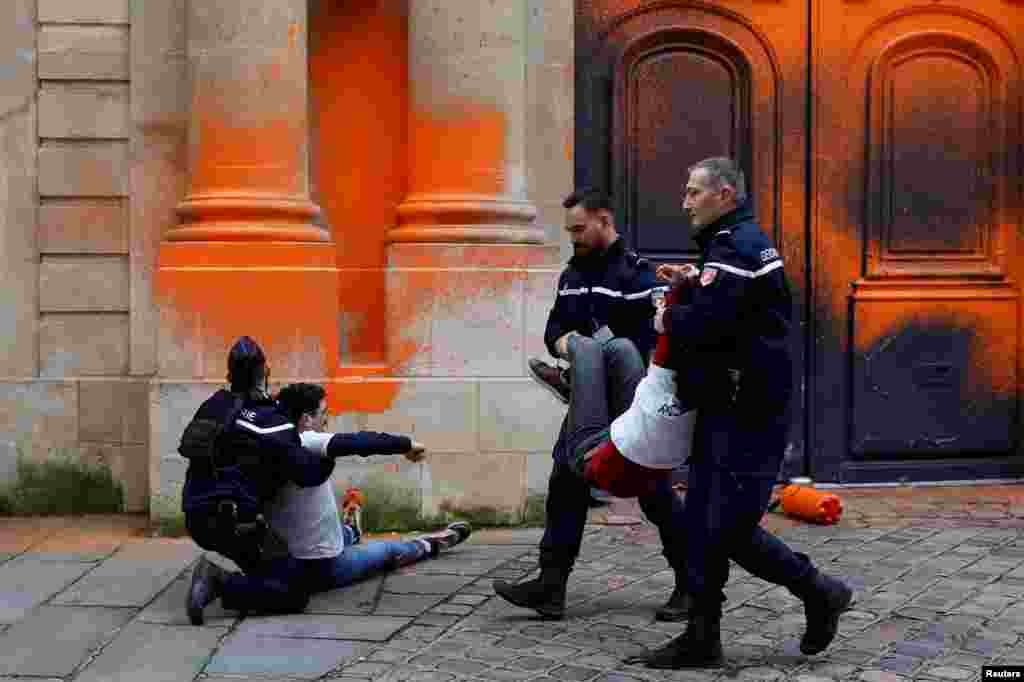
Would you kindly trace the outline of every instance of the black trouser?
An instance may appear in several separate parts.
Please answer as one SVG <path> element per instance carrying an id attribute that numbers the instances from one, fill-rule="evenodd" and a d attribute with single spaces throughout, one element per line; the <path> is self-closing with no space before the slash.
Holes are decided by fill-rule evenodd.
<path id="1" fill-rule="evenodd" d="M 311 596 L 303 584 L 300 564 L 276 543 L 268 542 L 266 533 L 261 534 L 257 528 L 247 533 L 240 533 L 220 515 L 213 513 L 186 514 L 186 525 L 194 541 L 204 549 L 219 553 L 235 562 L 244 573 L 229 573 L 225 578 L 221 597 L 223 609 L 253 613 L 297 613 L 305 609 Z"/>
<path id="2" fill-rule="evenodd" d="M 734 410 L 724 409 L 720 411 L 706 410 L 699 412 L 694 444 L 694 455 L 689 461 L 689 479 L 686 498 L 687 562 L 687 590 L 693 596 L 697 610 L 718 612 L 724 599 L 723 589 L 728 579 L 730 558 L 757 578 L 792 589 L 805 583 L 815 570 L 807 556 L 794 552 L 784 543 L 759 525 L 768 505 L 786 447 L 789 420 L 782 418 L 771 420 L 743 420 Z"/>
<path id="3" fill-rule="evenodd" d="M 590 501 L 590 486 L 569 465 L 573 452 L 586 444 L 596 445 L 611 422 L 631 405 L 636 388 L 646 371 L 644 363 L 634 344 L 627 339 L 617 338 L 601 343 L 589 337 L 570 337 L 569 350 L 572 376 L 570 406 L 554 449 L 554 461 L 546 503 L 546 528 L 540 544 L 541 565 L 567 570 L 571 569 L 579 553 Z M 651 493 L 637 499 L 645 516 L 657 526 L 663 546 L 663 553 L 672 567 L 681 570 L 685 564 L 686 544 L 683 530 L 684 518 L 683 505 L 667 477 Z"/>

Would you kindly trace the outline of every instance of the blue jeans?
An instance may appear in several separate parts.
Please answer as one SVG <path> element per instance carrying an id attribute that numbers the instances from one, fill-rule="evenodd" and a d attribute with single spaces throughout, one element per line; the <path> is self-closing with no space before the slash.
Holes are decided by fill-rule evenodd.
<path id="1" fill-rule="evenodd" d="M 346 547 L 340 555 L 328 558 L 299 560 L 304 577 L 304 581 L 311 593 L 321 592 L 346 586 L 374 575 L 417 562 L 429 556 L 427 549 L 419 542 L 407 541 L 375 540 L 353 545 L 358 539 L 351 527 L 343 526 Z"/>
<path id="2" fill-rule="evenodd" d="M 633 342 L 621 337 L 602 343 L 586 337 L 571 337 L 569 345 L 572 393 L 569 409 L 554 449 L 554 460 L 546 502 L 546 527 L 540 546 L 540 565 L 570 570 L 580 550 L 590 499 L 590 486 L 570 466 L 573 451 L 598 443 L 593 439 L 601 439 L 612 421 L 630 407 L 637 386 L 647 371 L 642 358 Z M 637 499 L 646 517 L 657 526 L 665 557 L 673 568 L 680 572 L 685 565 L 686 547 L 683 503 L 672 489 L 670 479 L 664 478 L 651 493 Z"/>

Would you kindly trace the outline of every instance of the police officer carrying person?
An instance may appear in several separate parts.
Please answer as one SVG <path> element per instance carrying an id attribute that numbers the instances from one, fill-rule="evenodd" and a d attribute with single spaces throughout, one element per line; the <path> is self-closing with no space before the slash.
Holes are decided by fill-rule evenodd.
<path id="1" fill-rule="evenodd" d="M 600 346 L 609 393 L 609 412 L 612 420 L 630 407 L 636 386 L 645 374 L 644 364 L 654 346 L 652 291 L 667 288 L 648 263 L 626 249 L 615 228 L 609 196 L 590 188 L 576 191 L 562 203 L 567 210 L 567 229 L 575 252 L 559 279 L 555 302 L 547 321 L 544 340 L 552 355 L 570 361 L 570 371 L 577 382 L 571 390 L 586 390 L 586 372 L 571 362 L 574 355 L 589 347 Z M 540 575 L 535 579 L 514 584 L 499 580 L 494 583 L 496 593 L 514 605 L 533 609 L 548 619 L 564 616 L 567 580 L 580 548 L 590 502 L 590 485 L 572 470 L 569 463 L 571 407 L 555 444 L 546 505 L 546 528 L 540 544 Z M 657 614 L 660 619 L 675 620 L 685 616 L 685 541 L 672 528 L 683 524 L 683 505 L 666 477 L 638 500 L 646 516 L 658 526 L 667 560 L 676 573 L 676 590 Z"/>
<path id="2" fill-rule="evenodd" d="M 202 404 L 183 434 L 179 452 L 189 460 L 181 503 L 190 535 L 201 548 L 219 553 L 235 562 L 242 569 L 241 573 L 225 571 L 202 556 L 196 565 L 185 603 L 191 623 L 202 625 L 204 608 L 220 596 L 224 609 L 244 612 L 285 613 L 301 612 L 309 601 L 309 592 L 301 583 L 301 572 L 285 543 L 269 531 L 261 513 L 265 505 L 287 481 L 303 487 L 320 485 L 332 474 L 334 460 L 304 450 L 295 426 L 266 391 L 269 372 L 263 351 L 253 339 L 243 336 L 231 347 L 228 358 L 228 390 L 219 390 Z"/>
<path id="3" fill-rule="evenodd" d="M 807 655 L 825 650 L 837 632 L 839 616 L 852 603 L 852 590 L 840 580 L 822 574 L 804 554 L 797 553 L 758 525 L 767 507 L 783 459 L 790 425 L 790 402 L 793 392 L 790 328 L 793 302 L 780 255 L 756 222 L 747 200 L 743 173 L 732 159 L 711 157 L 690 167 L 682 206 L 690 217 L 701 252 L 699 278 L 687 303 L 658 308 L 654 325 L 691 361 L 704 369 L 685 505 L 687 587 L 692 603 L 685 632 L 664 646 L 625 660 L 657 668 L 713 667 L 723 659 L 719 625 L 730 558 L 760 578 L 785 587 L 803 602 L 807 626 L 799 647 Z M 658 273 L 671 277 L 674 266 L 661 266 Z"/>

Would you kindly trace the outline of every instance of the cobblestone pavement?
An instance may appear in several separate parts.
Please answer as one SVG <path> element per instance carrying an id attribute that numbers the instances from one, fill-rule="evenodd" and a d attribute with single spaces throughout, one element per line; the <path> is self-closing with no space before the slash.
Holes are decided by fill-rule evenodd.
<path id="1" fill-rule="evenodd" d="M 565 621 L 544 621 L 493 596 L 493 578 L 519 579 L 535 571 L 539 529 L 484 530 L 445 556 L 361 584 L 315 597 L 306 613 L 294 616 L 235 618 L 212 606 L 205 627 L 187 626 L 183 605 L 190 569 L 200 551 L 189 541 L 146 537 L 144 518 L 127 516 L 78 519 L 0 519 L 0 680 L 292 680 L 331 679 L 357 681 L 555 680 L 617 682 L 639 680 L 776 680 L 819 681 L 978 680 L 985 663 L 1024 664 L 1024 486 L 839 490 L 847 510 L 839 526 L 813 526 L 770 513 L 764 523 L 831 573 L 847 578 L 857 589 L 856 607 L 842 618 L 839 637 L 823 655 L 804 657 L 796 648 L 803 625 L 802 606 L 789 594 L 734 567 L 722 624 L 727 666 L 714 671 L 654 671 L 619 663 L 624 656 L 668 640 L 683 626 L 653 622 L 653 610 L 667 598 L 673 583 L 652 528 L 641 521 L 635 503 L 622 501 L 593 512 L 582 555 L 570 580 L 568 613 Z"/>

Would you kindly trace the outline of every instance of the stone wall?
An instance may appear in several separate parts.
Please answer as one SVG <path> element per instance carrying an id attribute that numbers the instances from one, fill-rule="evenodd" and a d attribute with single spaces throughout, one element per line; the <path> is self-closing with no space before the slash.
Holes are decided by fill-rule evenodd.
<path id="1" fill-rule="evenodd" d="M 12 474 L 16 446 L 39 458 L 55 447 L 77 447 L 84 458 L 106 462 L 126 487 L 128 510 L 145 510 L 148 484 L 148 379 L 130 377 L 131 280 L 129 218 L 129 139 L 130 135 L 129 0 L 19 0 L 5 4 L 4 41 L 14 52 L 5 62 L 14 68 L 16 92 L 6 92 L 3 134 L 7 139 L 7 204 L 2 228 L 4 288 L 5 351 L 0 364 L 0 440 L 4 441 L 0 469 L 8 480 Z"/>
<path id="2" fill-rule="evenodd" d="M 127 0 L 11 0 L 0 11 L 7 76 L 1 98 L 0 136 L 6 149 L 0 169 L 0 346 L 0 479 L 13 475 L 16 446 L 42 457 L 50 449 L 77 447 L 84 457 L 107 462 L 126 487 L 129 508 L 161 515 L 176 511 L 185 462 L 174 453 L 182 427 L 201 400 L 217 388 L 221 365 L 199 373 L 194 381 L 159 378 L 161 342 L 152 285 L 162 235 L 179 223 L 175 208 L 185 195 L 190 107 L 185 38 L 185 0 L 131 3 Z M 524 248 L 513 267 L 496 268 L 479 260 L 488 248 L 444 252 L 423 274 L 423 250 L 414 253 L 400 245 L 389 250 L 385 277 L 435 278 L 430 300 L 406 301 L 400 293 L 386 302 L 387 345 L 416 337 L 426 341 L 400 363 L 328 377 L 286 377 L 329 383 L 334 394 L 360 396 L 361 406 L 339 411 L 331 423 L 335 430 L 373 429 L 409 433 L 432 448 L 429 463 L 414 466 L 397 457 L 339 462 L 338 485 L 381 472 L 416 490 L 426 512 L 446 505 L 521 510 L 528 494 L 545 491 L 552 445 L 565 408 L 527 378 L 526 358 L 546 354 L 541 339 L 561 261 L 568 255 L 560 203 L 572 185 L 572 69 L 573 3 L 567 0 L 529 0 L 526 75 L 526 196 L 536 207 L 548 246 Z"/>

